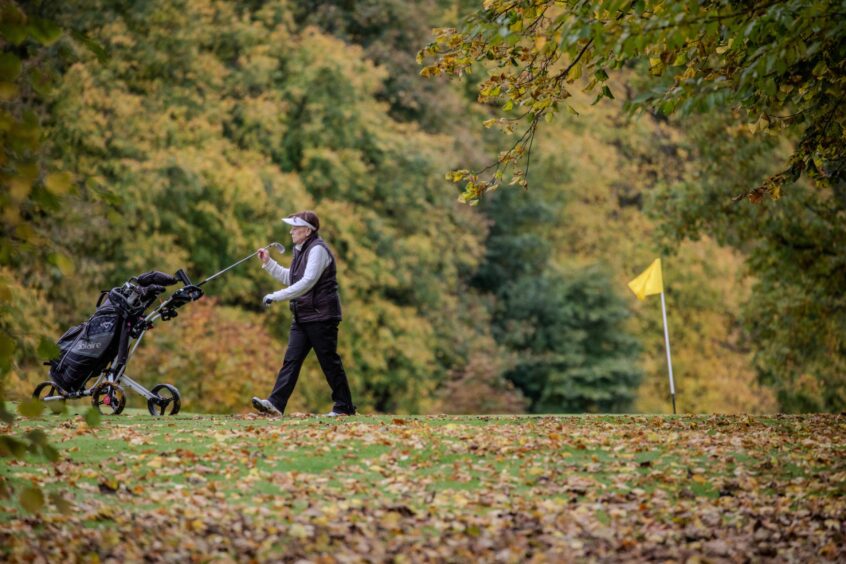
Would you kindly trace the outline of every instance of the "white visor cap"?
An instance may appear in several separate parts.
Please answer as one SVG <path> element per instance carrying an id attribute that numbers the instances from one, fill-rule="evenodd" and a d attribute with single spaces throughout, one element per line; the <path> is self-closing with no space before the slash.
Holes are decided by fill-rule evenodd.
<path id="1" fill-rule="evenodd" d="M 318 230 L 311 224 L 303 219 L 299 217 L 286 217 L 281 219 L 284 223 L 297 227 L 306 227 L 314 231 Z"/>

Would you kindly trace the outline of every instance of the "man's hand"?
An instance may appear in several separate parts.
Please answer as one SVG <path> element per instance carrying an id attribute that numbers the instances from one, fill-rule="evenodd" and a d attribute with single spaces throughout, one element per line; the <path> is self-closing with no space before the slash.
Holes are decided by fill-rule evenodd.
<path id="1" fill-rule="evenodd" d="M 265 307 L 269 307 L 274 301 L 271 294 L 267 294 L 263 299 L 263 304 Z"/>
<path id="2" fill-rule="evenodd" d="M 266 248 L 262 248 L 257 251 L 257 255 L 263 264 L 265 264 L 269 261 L 270 257 L 269 252 Z"/>

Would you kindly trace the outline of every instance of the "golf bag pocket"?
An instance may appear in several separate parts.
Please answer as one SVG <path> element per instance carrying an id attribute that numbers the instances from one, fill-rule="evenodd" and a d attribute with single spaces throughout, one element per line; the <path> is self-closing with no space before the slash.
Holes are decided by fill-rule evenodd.
<path id="1" fill-rule="evenodd" d="M 108 304 L 103 306 L 87 321 L 71 328 L 57 342 L 60 352 L 59 357 L 51 361 L 50 376 L 53 381 L 66 391 L 78 391 L 90 376 L 99 374 L 114 358 L 116 351 L 116 336 L 119 332 L 120 316 L 114 307 Z"/>

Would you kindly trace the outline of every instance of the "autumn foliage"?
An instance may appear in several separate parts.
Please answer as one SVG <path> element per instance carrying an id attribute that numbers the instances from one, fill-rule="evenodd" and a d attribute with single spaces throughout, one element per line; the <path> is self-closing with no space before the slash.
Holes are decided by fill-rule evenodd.
<path id="1" fill-rule="evenodd" d="M 658 111 L 630 121 L 625 108 L 657 78 L 635 65 L 605 75 L 584 66 L 566 79 L 572 113 L 519 93 L 508 112 L 523 104 L 553 118 L 532 137 L 532 189 L 494 192 L 479 207 L 462 206 L 442 175 L 464 163 L 481 166 L 511 137 L 494 127 L 504 90 L 472 73 L 465 85 L 423 79 L 413 56 L 431 39 L 431 27 L 443 28 L 429 54 L 466 47 L 456 25 L 480 6 L 467 2 L 449 8 L 437 2 L 268 2 L 246 5 L 201 0 L 181 6 L 159 1 L 129 6 L 107 1 L 26 5 L 4 2 L 4 105 L 11 129 L 4 134 L 4 237 L 0 254 L 0 379 L 8 395 L 23 399 L 45 375 L 41 364 L 61 331 L 90 315 L 98 293 L 146 270 L 185 268 L 194 279 L 207 276 L 273 240 L 290 243 L 279 217 L 296 209 L 316 209 L 337 261 L 344 313 L 340 343 L 356 402 L 363 410 L 397 413 L 476 411 L 669 411 L 659 309 L 631 300 L 624 283 L 658 255 L 665 257 L 669 319 L 681 409 L 688 412 L 836 411 L 844 406 L 840 196 L 799 184 L 764 213 L 731 205 L 730 198 L 770 175 L 774 156 L 789 161 L 795 138 L 757 135 L 717 111 L 680 121 Z M 144 383 L 177 382 L 189 410 L 239 412 L 252 394 L 266 394 L 281 360 L 290 317 L 284 306 L 263 312 L 258 299 L 278 286 L 255 264 L 246 264 L 208 287 L 209 298 L 149 334 L 129 369 Z M 553 41 L 522 37 L 528 28 L 517 24 L 534 13 L 538 30 L 566 12 L 524 2 L 504 14 L 513 43 L 494 42 L 494 55 L 513 50 L 554 58 Z M 327 408 L 327 390 L 317 363 L 308 361 L 291 408 L 311 412 Z M 597 105 L 576 83 L 590 80 L 616 94 Z M 659 54 L 666 76 L 675 79 L 682 67 L 664 61 L 683 48 L 668 46 Z M 630 27 L 670 17 L 635 7 Z M 832 78 L 840 71 L 827 63 L 809 73 Z M 757 6 L 754 17 L 780 19 L 773 9 Z M 582 57 L 597 56 L 603 46 L 593 41 Z M 661 45 L 632 46 L 638 56 Z M 506 8 L 504 3 L 488 2 L 482 12 Z M 680 99 L 712 103 L 688 91 Z M 578 37 L 572 46 L 580 51 L 591 39 Z M 485 20 L 484 34 L 503 23 Z M 603 2 L 600 9 L 614 11 L 619 2 Z M 742 53 L 736 43 L 723 54 Z"/>

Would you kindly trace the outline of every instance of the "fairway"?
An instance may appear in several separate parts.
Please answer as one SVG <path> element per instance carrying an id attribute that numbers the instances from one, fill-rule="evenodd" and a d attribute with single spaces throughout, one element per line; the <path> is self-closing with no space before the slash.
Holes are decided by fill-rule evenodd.
<path id="1" fill-rule="evenodd" d="M 0 518 L 1 559 L 28 562 L 40 556 L 52 562 L 83 560 L 268 560 L 421 561 L 481 559 L 509 561 L 579 559 L 744 559 L 843 560 L 846 507 L 846 417 L 830 415 L 762 417 L 733 416 L 671 417 L 643 416 L 362 416 L 334 420 L 304 415 L 273 419 L 255 416 L 182 415 L 156 419 L 134 409 L 124 416 L 104 418 L 99 427 L 89 428 L 80 414 L 51 415 L 15 423 L 15 435 L 36 428 L 44 429 L 62 456 L 56 465 L 39 459 L 5 460 L 0 470 L 17 492 L 32 482 L 48 492 L 61 491 L 73 507 L 67 515 L 48 504 L 41 514 L 28 514 L 12 500 L 5 500 Z"/>

